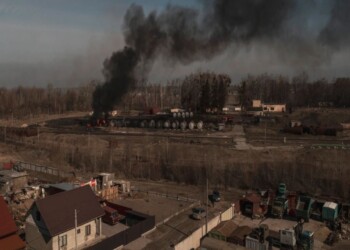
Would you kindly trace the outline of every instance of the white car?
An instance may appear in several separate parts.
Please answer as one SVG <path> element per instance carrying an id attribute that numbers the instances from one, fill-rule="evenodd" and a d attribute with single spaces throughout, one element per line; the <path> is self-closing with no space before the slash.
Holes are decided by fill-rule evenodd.
<path id="1" fill-rule="evenodd" d="M 201 208 L 195 208 L 191 211 L 193 212 L 192 214 L 192 218 L 196 220 L 201 220 L 201 219 L 206 217 L 206 213 L 205 209 Z"/>

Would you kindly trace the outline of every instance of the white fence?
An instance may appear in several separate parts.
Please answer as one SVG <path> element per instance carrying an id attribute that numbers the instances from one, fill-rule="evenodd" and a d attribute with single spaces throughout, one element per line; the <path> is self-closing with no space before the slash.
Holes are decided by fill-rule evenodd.
<path id="1" fill-rule="evenodd" d="M 200 247 L 200 241 L 206 234 L 206 226 L 204 223 L 204 225 L 195 231 L 185 239 L 182 241 L 176 244 L 173 249 L 176 250 L 183 250 L 196 249 Z M 208 232 L 214 228 L 220 223 L 223 221 L 226 221 L 232 219 L 234 215 L 234 204 L 232 204 L 232 206 L 222 213 L 208 221 L 207 230 Z"/>

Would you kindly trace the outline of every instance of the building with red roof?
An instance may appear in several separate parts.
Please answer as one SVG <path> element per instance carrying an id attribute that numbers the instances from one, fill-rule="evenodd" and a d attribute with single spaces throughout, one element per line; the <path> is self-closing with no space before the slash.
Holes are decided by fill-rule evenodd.
<path id="1" fill-rule="evenodd" d="M 0 198 L 0 249 L 13 250 L 18 250 L 25 249 L 25 244 L 22 240 L 17 234 L 18 229 L 15 223 L 7 205 L 3 197 L 1 195 Z"/>

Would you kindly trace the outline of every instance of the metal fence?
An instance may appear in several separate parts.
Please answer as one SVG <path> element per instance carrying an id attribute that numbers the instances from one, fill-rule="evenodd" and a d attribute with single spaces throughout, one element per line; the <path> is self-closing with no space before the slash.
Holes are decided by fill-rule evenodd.
<path id="1" fill-rule="evenodd" d="M 73 174 L 60 170 L 56 168 L 45 166 L 30 163 L 22 162 L 16 162 L 14 165 L 14 169 L 18 171 L 28 170 L 30 171 L 39 172 L 56 176 L 64 178 L 68 178 L 73 176 Z"/>

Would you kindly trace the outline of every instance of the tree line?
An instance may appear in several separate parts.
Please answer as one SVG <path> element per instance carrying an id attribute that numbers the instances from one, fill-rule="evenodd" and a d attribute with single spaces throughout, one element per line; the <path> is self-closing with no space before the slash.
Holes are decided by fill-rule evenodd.
<path id="1" fill-rule="evenodd" d="M 231 80 L 229 76 L 224 74 L 219 74 L 207 72 L 204 73 L 192 74 L 186 77 L 183 82 L 181 86 L 181 103 L 183 108 L 194 111 L 206 112 L 210 110 L 211 111 L 221 111 L 224 106 L 225 106 L 228 95 L 228 90 Z"/>
<path id="2" fill-rule="evenodd" d="M 157 107 L 163 109 L 181 107 L 197 112 L 205 112 L 209 109 L 220 111 L 225 106 L 231 81 L 229 75 L 207 72 L 192 74 L 184 78 L 170 81 L 165 84 L 140 83 L 122 98 L 116 109 L 124 111 L 135 110 L 145 110 L 151 107 Z M 317 107 L 321 106 L 350 107 L 350 78 L 338 78 L 332 81 L 322 79 L 309 81 L 308 74 L 304 73 L 290 79 L 286 77 L 264 74 L 255 76 L 249 75 L 238 84 L 232 87 L 238 92 L 240 104 L 246 107 L 250 106 L 253 99 L 260 99 L 266 103 L 286 103 L 291 107 Z M 92 82 L 78 87 L 64 89 L 49 85 L 45 87 L 28 87 L 0 88 L 0 117 L 4 118 L 12 116 L 17 117 L 25 117 L 43 114 L 59 114 L 71 111 L 92 111 L 92 95 L 98 83 Z"/>
<path id="3" fill-rule="evenodd" d="M 259 99 L 266 103 L 285 103 L 292 107 L 350 107 L 350 78 L 338 78 L 332 81 L 328 81 L 325 79 L 321 79 L 310 81 L 306 73 L 303 73 L 291 79 L 291 80 L 283 76 L 275 76 L 266 74 L 255 76 L 249 76 L 243 79 L 239 85 L 238 90 L 241 104 L 246 107 L 250 105 L 253 99 Z"/>
<path id="4" fill-rule="evenodd" d="M 34 87 L 22 87 L 22 86 L 14 88 L 0 88 L 0 117 L 5 118 L 10 116 L 19 117 L 28 117 L 43 114 L 59 114 L 71 111 L 84 111 L 91 110 L 92 93 L 96 86 L 96 82 L 78 87 L 65 89 L 61 88 L 56 88 L 49 84 L 46 88 Z"/>

